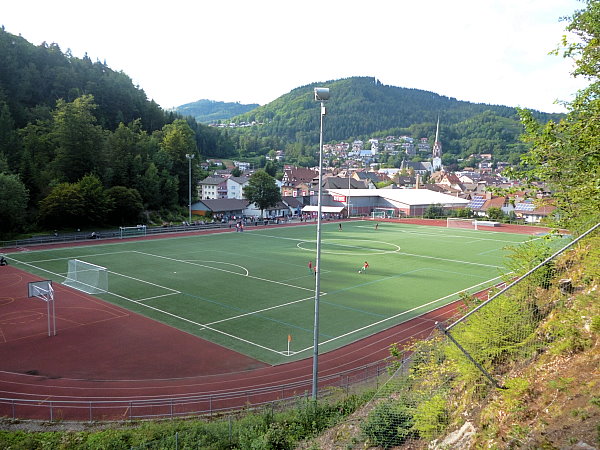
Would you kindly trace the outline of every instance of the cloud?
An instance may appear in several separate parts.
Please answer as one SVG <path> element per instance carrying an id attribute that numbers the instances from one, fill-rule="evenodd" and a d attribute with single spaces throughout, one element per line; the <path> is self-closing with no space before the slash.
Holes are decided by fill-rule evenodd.
<path id="1" fill-rule="evenodd" d="M 54 2 L 11 2 L 3 7 L 3 23 L 9 32 L 22 35 L 35 45 L 44 41 L 58 43 L 64 52 L 69 47 L 76 57 L 87 53 L 93 59 L 105 60 L 112 69 L 124 71 L 152 98 L 166 108 L 203 98 L 246 103 L 267 103 L 301 85 L 368 73 L 391 85 L 427 90 L 468 101 L 526 107 L 548 111 L 563 110 L 552 101 L 568 96 L 583 85 L 571 79 L 569 62 L 548 54 L 564 35 L 564 25 L 557 18 L 572 13 L 579 5 L 576 0 L 474 0 L 402 2 L 395 0 L 372 0 L 366 3 L 331 0 L 278 1 L 272 0 L 213 2 L 176 1 L 168 3 L 153 1 L 140 2 L 107 0 L 100 5 L 69 0 L 58 0 Z"/>

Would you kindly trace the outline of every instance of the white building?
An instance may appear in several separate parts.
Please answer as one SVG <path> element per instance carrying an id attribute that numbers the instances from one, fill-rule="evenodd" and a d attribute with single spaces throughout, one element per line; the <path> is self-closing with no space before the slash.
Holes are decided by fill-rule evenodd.
<path id="1" fill-rule="evenodd" d="M 227 198 L 232 199 L 243 199 L 243 188 L 248 184 L 249 178 L 244 176 L 239 177 L 231 177 L 227 179 Z"/>

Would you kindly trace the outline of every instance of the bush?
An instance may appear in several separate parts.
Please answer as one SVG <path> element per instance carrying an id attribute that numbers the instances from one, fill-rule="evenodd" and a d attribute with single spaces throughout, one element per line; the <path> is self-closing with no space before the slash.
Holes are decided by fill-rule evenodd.
<path id="1" fill-rule="evenodd" d="M 414 439 L 418 437 L 418 433 L 413 429 L 414 421 L 412 410 L 408 405 L 396 400 L 386 400 L 375 407 L 368 416 L 362 427 L 362 432 L 372 445 L 386 448 L 401 445 L 409 439 Z"/>

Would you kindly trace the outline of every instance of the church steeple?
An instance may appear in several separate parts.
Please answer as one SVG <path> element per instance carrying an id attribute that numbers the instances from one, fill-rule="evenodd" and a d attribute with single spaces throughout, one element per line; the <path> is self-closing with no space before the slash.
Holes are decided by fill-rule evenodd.
<path id="1" fill-rule="evenodd" d="M 432 171 L 442 170 L 442 145 L 439 139 L 439 127 L 440 123 L 439 119 L 439 115 L 438 115 L 435 140 L 433 147 L 432 154 Z"/>

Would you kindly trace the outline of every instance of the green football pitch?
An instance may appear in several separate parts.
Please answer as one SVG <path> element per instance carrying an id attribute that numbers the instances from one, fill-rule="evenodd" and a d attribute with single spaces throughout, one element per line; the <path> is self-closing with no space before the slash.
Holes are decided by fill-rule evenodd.
<path id="1" fill-rule="evenodd" d="M 27 271 L 58 283 L 65 281 L 69 259 L 76 259 L 107 268 L 109 291 L 95 296 L 130 310 L 268 363 L 277 364 L 311 356 L 313 343 L 315 276 L 309 268 L 309 261 L 315 264 L 316 244 L 316 227 L 314 223 L 300 226 L 252 229 L 239 233 L 231 232 L 134 241 L 25 252 L 11 255 L 11 263 Z M 343 222 L 343 230 L 339 231 L 337 223 L 323 223 L 322 230 L 319 325 L 320 354 L 390 327 L 456 300 L 461 292 L 476 292 L 498 282 L 505 269 L 506 248 L 532 238 L 524 235 L 497 232 L 387 223 L 381 223 L 376 231 L 373 221 Z M 366 260 L 370 266 L 364 274 L 358 272 Z"/>

